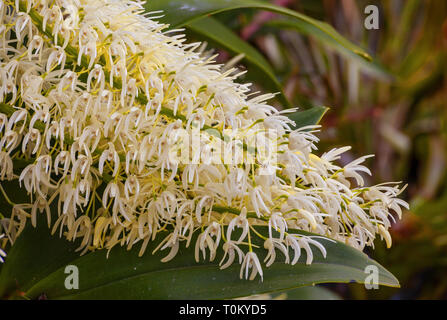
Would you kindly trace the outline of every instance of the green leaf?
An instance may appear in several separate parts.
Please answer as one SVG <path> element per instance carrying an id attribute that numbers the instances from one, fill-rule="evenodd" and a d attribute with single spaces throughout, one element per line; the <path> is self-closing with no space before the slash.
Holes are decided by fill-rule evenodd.
<path id="1" fill-rule="evenodd" d="M 159 260 L 168 254 L 164 252 L 151 254 L 163 235 L 149 244 L 146 252 L 142 257 L 138 257 L 139 248 L 135 246 L 129 251 L 121 247 L 113 247 L 107 259 L 105 250 L 99 250 L 79 257 L 74 251 L 76 244 L 50 235 L 42 220 L 37 229 L 28 226 L 19 237 L 11 249 L 0 274 L 0 296 L 12 298 L 23 297 L 35 299 L 44 294 L 49 299 L 225 299 L 286 290 L 326 282 L 363 282 L 368 274 L 364 272 L 366 266 L 373 265 L 379 269 L 379 284 L 395 287 L 399 285 L 395 277 L 376 262 L 370 259 L 363 253 L 344 244 L 326 239 L 316 239 L 326 247 L 328 254 L 325 259 L 317 249 L 313 247 L 314 261 L 310 266 L 304 263 L 306 256 L 304 250 L 298 263 L 294 266 L 283 263 L 284 259 L 278 254 L 277 261 L 269 268 L 264 267 L 264 282 L 258 278 L 252 281 L 239 279 L 240 265 L 235 264 L 224 270 L 219 270 L 218 265 L 223 253 L 220 248 L 214 262 L 204 261 L 196 263 L 194 259 L 194 236 L 190 248 L 182 246 L 174 259 L 164 264 Z M 67 290 L 64 285 L 65 280 L 68 275 L 64 273 L 66 265 L 76 265 L 79 271 L 79 289 Z M 263 249 L 253 248 L 260 259 L 264 259 L 267 252 Z M 262 240 L 256 237 L 253 241 L 254 245 L 263 248 Z M 258 231 L 266 233 L 266 227 L 257 227 Z M 288 231 L 310 235 L 293 229 Z"/>
<path id="2" fill-rule="evenodd" d="M 319 123 L 324 115 L 329 109 L 328 107 L 320 106 L 318 107 L 313 107 L 309 109 L 303 111 L 299 111 L 288 115 L 289 118 L 295 122 L 295 126 L 291 129 L 296 129 L 307 126 L 311 125 L 315 125 Z"/>
<path id="3" fill-rule="evenodd" d="M 170 24 L 174 28 L 185 26 L 192 21 L 201 17 L 229 10 L 249 8 L 258 9 L 274 12 L 296 19 L 296 24 L 302 24 L 306 30 L 313 33 L 317 36 L 324 34 L 333 41 L 337 42 L 341 46 L 364 59 L 371 61 L 371 56 L 361 48 L 351 42 L 339 34 L 333 27 L 328 24 L 292 10 L 262 1 L 250 0 L 178 0 L 152 0 L 147 2 L 145 6 L 148 11 L 163 10 L 165 15 L 160 21 Z M 327 42 L 327 39 L 322 40 Z"/>
<path id="4" fill-rule="evenodd" d="M 10 250 L 6 250 L 8 254 L 0 274 L 0 297 L 21 296 L 26 289 L 45 277 L 59 268 L 68 264 L 73 260 L 79 257 L 79 253 L 75 252 L 76 246 L 66 241 L 50 236 L 50 231 L 43 221 L 39 221 L 38 229 L 34 229 L 30 223 L 19 237 Z"/>
<path id="5" fill-rule="evenodd" d="M 267 22 L 265 25 L 282 29 L 292 29 L 311 37 L 318 41 L 325 46 L 331 48 L 348 59 L 357 62 L 362 69 L 371 75 L 381 79 L 390 81 L 394 80 L 394 76 L 379 63 L 376 59 L 370 60 L 366 60 L 361 56 L 360 56 L 354 51 L 344 46 L 338 41 L 320 29 L 316 28 L 309 24 L 300 23 L 300 21 L 291 19 L 275 19 Z"/>
<path id="6" fill-rule="evenodd" d="M 265 88 L 272 92 L 279 92 L 282 94 L 279 97 L 280 102 L 289 107 L 290 103 L 286 98 L 283 93 L 281 85 L 276 78 L 273 70 L 270 64 L 255 48 L 235 34 L 228 28 L 217 20 L 211 17 L 205 17 L 190 22 L 187 26 L 189 30 L 207 40 L 218 45 L 235 54 L 239 54 L 243 53 L 245 55 L 244 59 L 251 67 L 256 68 L 261 77 L 257 82 L 264 84 Z M 249 72 L 252 70 L 250 67 Z"/>

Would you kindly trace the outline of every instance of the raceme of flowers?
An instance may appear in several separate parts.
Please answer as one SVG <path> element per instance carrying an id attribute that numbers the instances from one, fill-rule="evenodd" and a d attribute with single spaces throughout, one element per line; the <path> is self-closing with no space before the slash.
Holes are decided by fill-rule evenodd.
<path id="1" fill-rule="evenodd" d="M 143 2 L 123 0 L 30 0 L 1 2 L 0 51 L 0 181 L 17 180 L 28 195 L 28 203 L 13 203 L 2 184 L 1 192 L 12 208 L 10 216 L 0 219 L 5 239 L 12 244 L 28 222 L 36 227 L 37 215 L 45 215 L 51 229 L 70 240 L 80 239 L 80 253 L 103 248 L 140 245 L 142 255 L 150 241 L 162 239 L 157 249 L 167 253 L 162 261 L 173 260 L 182 244 L 195 246 L 195 258 L 214 260 L 219 249 L 225 253 L 219 265 L 224 269 L 234 262 L 241 264 L 241 277 L 253 279 L 258 275 L 263 276 L 262 261 L 268 267 L 281 255 L 285 255 L 285 263 L 296 264 L 303 248 L 307 254 L 306 264 L 312 262 L 312 250 L 318 249 L 325 257 L 326 251 L 316 236 L 306 236 L 292 231 L 297 229 L 344 242 L 360 250 L 371 245 L 378 234 L 391 246 L 389 230 L 394 211 L 400 218 L 402 206 L 407 207 L 407 203 L 397 198 L 402 190 L 394 182 L 365 188 L 362 174 L 371 172 L 362 164 L 367 157 L 362 157 L 344 166 L 336 165 L 337 159 L 350 148 L 334 149 L 319 156 L 315 154 L 316 126 L 295 129 L 284 111 L 280 112 L 266 102 L 273 94 L 258 95 L 251 92 L 249 84 L 235 83 L 239 71 L 213 64 L 214 57 L 205 56 L 200 42 L 187 44 L 178 30 L 167 30 L 167 26 L 156 21 L 158 12 L 144 13 Z M 205 131 L 213 128 L 225 152 L 237 151 L 246 156 L 254 149 L 249 145 L 224 138 L 227 130 L 260 135 L 271 129 L 277 133 L 274 155 L 276 162 L 255 155 L 252 162 L 218 163 L 207 161 L 210 139 L 200 139 L 192 157 L 201 161 L 184 162 L 172 161 L 168 152 L 177 141 L 172 133 L 179 129 Z M 261 238 L 267 251 L 265 260 L 261 261 L 253 249 L 253 237 Z M 267 234 L 261 234 L 256 226 L 266 226 Z"/>

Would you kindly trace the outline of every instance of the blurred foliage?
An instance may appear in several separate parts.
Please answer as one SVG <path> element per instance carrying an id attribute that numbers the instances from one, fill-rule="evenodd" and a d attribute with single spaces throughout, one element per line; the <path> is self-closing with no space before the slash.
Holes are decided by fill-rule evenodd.
<path id="1" fill-rule="evenodd" d="M 404 214 L 404 218 L 393 226 L 393 247 L 388 250 L 380 243 L 369 253 L 399 278 L 402 289 L 366 290 L 360 285 L 333 285 L 333 289 L 346 298 L 413 299 L 447 299 L 447 194 L 446 171 L 447 143 L 446 139 L 447 99 L 447 2 L 436 0 L 383 0 L 371 1 L 357 0 L 274 0 L 270 2 L 327 22 L 354 44 L 366 50 L 375 60 L 369 62 L 355 54 L 341 50 L 336 43 L 321 41 L 322 35 L 316 32 L 309 32 L 279 14 L 254 10 L 241 10 L 216 14 L 215 20 L 260 52 L 269 63 L 287 98 L 291 104 L 305 109 L 314 106 L 329 106 L 331 109 L 322 120 L 321 151 L 336 145 L 351 145 L 353 153 L 341 160 L 348 162 L 359 155 L 376 154 L 368 163 L 374 174 L 367 183 L 379 183 L 385 181 L 402 181 L 409 184 L 404 196 L 411 203 L 411 211 Z M 372 4 L 379 8 L 380 26 L 378 30 L 368 30 L 364 27 L 365 7 Z M 225 63 L 239 51 L 227 51 L 227 47 L 187 27 L 187 32 L 199 40 L 207 40 L 221 49 L 218 60 Z M 248 72 L 247 79 L 254 79 L 266 89 L 271 88 L 262 75 Z"/>

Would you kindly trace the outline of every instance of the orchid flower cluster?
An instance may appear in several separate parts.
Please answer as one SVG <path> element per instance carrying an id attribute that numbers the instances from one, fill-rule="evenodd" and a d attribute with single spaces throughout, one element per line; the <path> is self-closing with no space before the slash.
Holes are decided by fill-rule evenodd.
<path id="1" fill-rule="evenodd" d="M 241 277 L 253 279 L 258 275 L 263 278 L 261 262 L 254 250 L 253 237 L 261 238 L 267 253 L 264 264 L 270 266 L 282 252 L 286 263 L 297 264 L 302 248 L 306 253 L 306 263 L 312 263 L 314 248 L 326 256 L 326 250 L 316 236 L 300 234 L 297 229 L 346 243 L 360 250 L 371 245 L 378 234 L 391 246 L 389 229 L 395 214 L 401 217 L 401 207 L 408 207 L 407 203 L 397 197 L 402 190 L 395 182 L 365 188 L 362 175 L 372 173 L 362 164 L 367 157 L 362 157 L 344 166 L 335 163 L 349 147 L 334 149 L 319 156 L 315 155 L 318 125 L 295 129 L 286 111 L 279 111 L 266 102 L 275 95 L 252 93 L 250 85 L 234 82 L 240 74 L 236 68 L 225 69 L 213 62 L 214 56 L 206 56 L 200 43 L 186 43 L 180 30 L 167 30 L 167 26 L 156 21 L 158 12 L 145 13 L 143 2 L 124 0 L 3 0 L 0 5 L 0 181 L 17 180 L 29 199 L 26 203 L 14 203 L 8 196 L 8 190 L 1 185 L 1 192 L 12 208 L 10 216 L 1 216 L 1 230 L 12 244 L 28 222 L 36 227 L 37 215 L 44 215 L 52 230 L 69 240 L 79 239 L 81 253 L 121 245 L 129 249 L 138 243 L 141 256 L 150 242 L 162 237 L 156 250 L 166 250 L 165 262 L 175 257 L 182 243 L 188 246 L 195 241 L 195 258 L 214 260 L 219 249 L 224 254 L 219 266 L 226 268 L 234 262 L 241 264 Z M 215 133 L 200 139 L 192 155 L 193 161 L 175 161 L 168 155 L 179 139 L 176 130 L 200 133 L 211 130 Z M 228 138 L 228 132 L 237 132 L 241 137 L 257 136 L 272 130 L 276 132 L 270 157 L 258 157 L 250 143 Z M 208 160 L 211 140 L 222 145 L 221 159 L 231 151 L 238 151 L 244 159 L 250 154 L 252 161 L 218 162 Z M 259 233 L 257 226 L 265 226 L 266 234 Z"/>

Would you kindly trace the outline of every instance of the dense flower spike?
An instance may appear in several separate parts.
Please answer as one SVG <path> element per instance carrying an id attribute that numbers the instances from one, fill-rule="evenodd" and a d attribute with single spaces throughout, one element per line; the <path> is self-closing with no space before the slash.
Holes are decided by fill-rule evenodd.
<path id="1" fill-rule="evenodd" d="M 195 258 L 214 260 L 219 249 L 225 254 L 219 265 L 224 269 L 236 261 L 241 265 L 240 276 L 252 279 L 258 274 L 263 277 L 261 261 L 252 248 L 252 237 L 262 237 L 267 254 L 264 262 L 269 266 L 279 257 L 292 265 L 297 262 L 303 248 L 307 257 L 306 263 L 311 263 L 315 247 L 325 256 L 326 251 L 316 238 L 292 233 L 292 229 L 307 231 L 347 243 L 359 249 L 372 245 L 377 234 L 391 246 L 389 230 L 393 210 L 400 217 L 405 202 L 397 198 L 401 191 L 395 183 L 364 188 L 362 173 L 371 174 L 362 164 L 366 156 L 341 167 L 335 163 L 348 148 L 334 149 L 320 156 L 314 155 L 317 125 L 293 130 L 293 121 L 266 103 L 273 95 L 252 95 L 249 85 L 235 83 L 237 69 L 224 70 L 200 51 L 200 43 L 185 44 L 183 36 L 168 34 L 165 27 L 143 12 L 143 2 L 124 0 L 13 0 L 1 2 L 0 53 L 0 181 L 17 180 L 29 196 L 29 202 L 18 204 L 11 202 L 2 186 L 2 194 L 12 206 L 11 216 L 2 218 L 1 227 L 12 243 L 28 221 L 35 225 L 39 214 L 45 215 L 53 230 L 71 240 L 82 238 L 81 252 L 120 245 L 131 249 L 137 242 L 141 244 L 140 254 L 144 253 L 149 242 L 161 235 L 162 241 L 155 250 L 167 251 L 164 262 L 174 258 L 182 241 L 188 246 L 195 239 Z M 172 155 L 184 146 L 193 153 L 188 157 L 179 159 Z M 263 144 L 267 132 L 274 131 L 274 137 L 269 145 Z M 254 226 L 267 225 L 269 234 L 259 234 Z M 50 208 L 58 213 L 52 222 Z"/>

